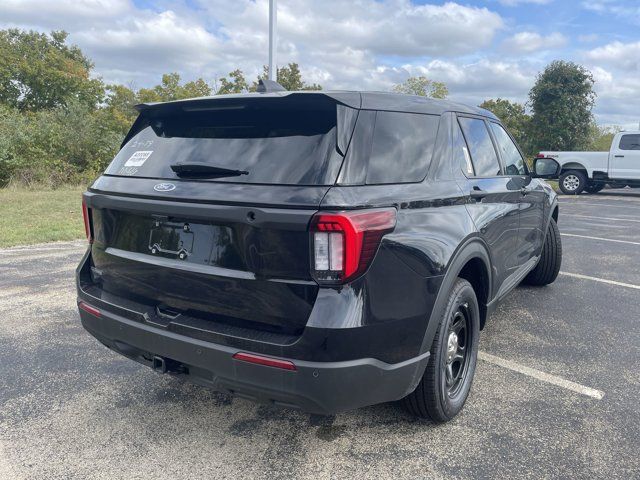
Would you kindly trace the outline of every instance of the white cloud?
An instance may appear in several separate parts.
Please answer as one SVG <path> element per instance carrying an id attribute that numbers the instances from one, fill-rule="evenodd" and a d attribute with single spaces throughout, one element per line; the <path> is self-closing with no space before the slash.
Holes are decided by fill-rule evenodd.
<path id="1" fill-rule="evenodd" d="M 627 71 L 633 72 L 640 75 L 640 42 L 630 43 L 624 43 L 616 41 L 594 49 L 586 53 L 586 58 L 601 65 L 607 65 Z"/>
<path id="2" fill-rule="evenodd" d="M 128 0 L 3 0 L 0 9 L 2 21 L 16 25 L 30 25 L 55 29 L 74 29 L 81 26 L 85 22 L 94 22 L 117 17 L 129 13 L 132 8 Z"/>
<path id="3" fill-rule="evenodd" d="M 216 59 L 215 52 L 220 49 L 220 40 L 201 26 L 183 19 L 171 11 L 165 11 L 158 14 L 147 12 L 117 21 L 108 28 L 92 28 L 72 34 L 72 40 L 78 43 L 100 64 L 115 64 L 119 68 L 128 68 L 134 72 L 137 68 L 148 66 L 161 66 L 162 70 L 177 68 L 192 69 L 201 68 Z"/>
<path id="4" fill-rule="evenodd" d="M 555 0 L 499 0 L 500 3 L 506 6 L 517 6 L 523 4 L 530 4 L 545 5 L 550 3 L 554 1 Z"/>
<path id="5" fill-rule="evenodd" d="M 408 0 L 289 0 L 279 2 L 279 30 L 278 63 L 298 62 L 306 81 L 319 83 L 326 88 L 385 90 L 413 75 L 422 75 L 447 83 L 452 99 L 471 104 L 498 97 L 524 102 L 537 74 L 545 65 L 550 50 L 563 47 L 568 40 L 561 34 L 525 30 L 502 43 L 498 53 L 512 53 L 507 60 L 497 58 L 495 36 L 504 29 L 504 20 L 492 10 L 449 1 L 435 5 L 417 5 Z M 162 73 L 178 71 L 186 80 L 201 76 L 209 82 L 239 67 L 251 81 L 259 74 L 267 60 L 268 0 L 163 0 L 151 8 L 138 7 L 130 0 L 0 0 L 0 28 L 16 26 L 44 31 L 62 28 L 70 32 L 70 41 L 79 45 L 96 64 L 95 72 L 109 82 L 132 83 L 137 87 L 158 84 Z M 598 119 L 608 123 L 630 124 L 637 121 L 640 87 L 638 80 L 638 45 L 615 42 L 583 53 L 583 58 L 596 77 Z M 505 5 L 550 3 L 550 0 L 500 0 Z M 590 0 L 591 8 L 598 4 L 620 7 L 619 1 Z"/>
<path id="6" fill-rule="evenodd" d="M 490 44 L 497 30 L 502 29 L 503 21 L 499 15 L 484 8 L 470 7 L 451 2 L 440 5 L 416 5 L 407 0 L 359 0 L 347 2 L 340 0 L 301 0 L 294 2 L 279 2 L 278 23 L 280 37 L 301 46 L 320 50 L 346 47 L 386 55 L 402 56 L 453 55 L 474 52 Z M 236 39 L 260 33 L 255 39 L 266 39 L 267 3 L 263 1 L 238 0 L 232 8 L 222 8 L 225 3 L 219 0 L 202 0 L 203 7 L 225 24 L 224 32 L 233 44 Z"/>
<path id="7" fill-rule="evenodd" d="M 635 75 L 620 75 L 600 67 L 591 67 L 596 82 L 594 88 L 598 96 L 595 109 L 596 117 L 599 123 L 611 125 L 619 125 L 627 129 L 637 129 L 640 118 L 640 77 Z"/>
<path id="8" fill-rule="evenodd" d="M 520 32 L 504 41 L 503 48 L 508 51 L 520 53 L 529 53 L 541 50 L 546 50 L 563 47 L 567 44 L 567 38 L 562 34 L 558 32 L 546 33 L 540 34 L 536 32 Z"/>

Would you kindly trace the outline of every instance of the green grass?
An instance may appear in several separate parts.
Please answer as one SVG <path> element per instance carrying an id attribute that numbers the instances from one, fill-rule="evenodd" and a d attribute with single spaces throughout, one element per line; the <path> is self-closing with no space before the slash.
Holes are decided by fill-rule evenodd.
<path id="1" fill-rule="evenodd" d="M 557 192 L 561 191 L 559 190 L 558 181 L 556 180 L 547 180 L 547 183 Z"/>
<path id="2" fill-rule="evenodd" d="M 81 193 L 86 189 L 82 187 L 64 187 L 56 190 L 43 190 L 10 188 L 0 189 L 0 247 L 79 239 L 85 237 L 81 205 Z"/>

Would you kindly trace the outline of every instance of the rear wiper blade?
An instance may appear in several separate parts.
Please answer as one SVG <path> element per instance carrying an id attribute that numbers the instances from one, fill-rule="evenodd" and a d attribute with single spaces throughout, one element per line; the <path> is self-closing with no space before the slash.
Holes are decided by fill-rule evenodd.
<path id="1" fill-rule="evenodd" d="M 169 166 L 178 176 L 203 177 L 221 177 L 232 176 L 249 175 L 248 171 L 225 168 L 199 162 L 193 162 L 189 163 L 176 163 Z"/>

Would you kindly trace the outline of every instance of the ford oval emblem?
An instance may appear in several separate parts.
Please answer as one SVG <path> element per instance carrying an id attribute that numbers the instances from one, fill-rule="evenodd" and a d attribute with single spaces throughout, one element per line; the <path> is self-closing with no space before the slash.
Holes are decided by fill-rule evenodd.
<path id="1" fill-rule="evenodd" d="M 173 190 L 176 188 L 175 184 L 169 183 L 161 183 L 157 184 L 153 187 L 155 191 L 162 192 L 168 192 Z"/>

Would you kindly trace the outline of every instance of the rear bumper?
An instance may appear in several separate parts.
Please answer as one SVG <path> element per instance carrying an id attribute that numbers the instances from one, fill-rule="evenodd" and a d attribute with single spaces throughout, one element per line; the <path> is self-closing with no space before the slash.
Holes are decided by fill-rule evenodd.
<path id="1" fill-rule="evenodd" d="M 152 366 L 154 355 L 163 358 L 174 372 L 196 383 L 260 402 L 267 402 L 301 409 L 310 413 L 331 414 L 366 406 L 400 399 L 415 389 L 428 362 L 429 352 L 394 365 L 370 358 L 337 362 L 316 362 L 292 360 L 298 370 L 292 371 L 235 360 L 233 356 L 239 349 L 196 339 L 128 319 L 103 310 L 99 318 L 81 309 L 80 316 L 84 328 L 101 342 L 111 349 L 141 363 Z"/>

